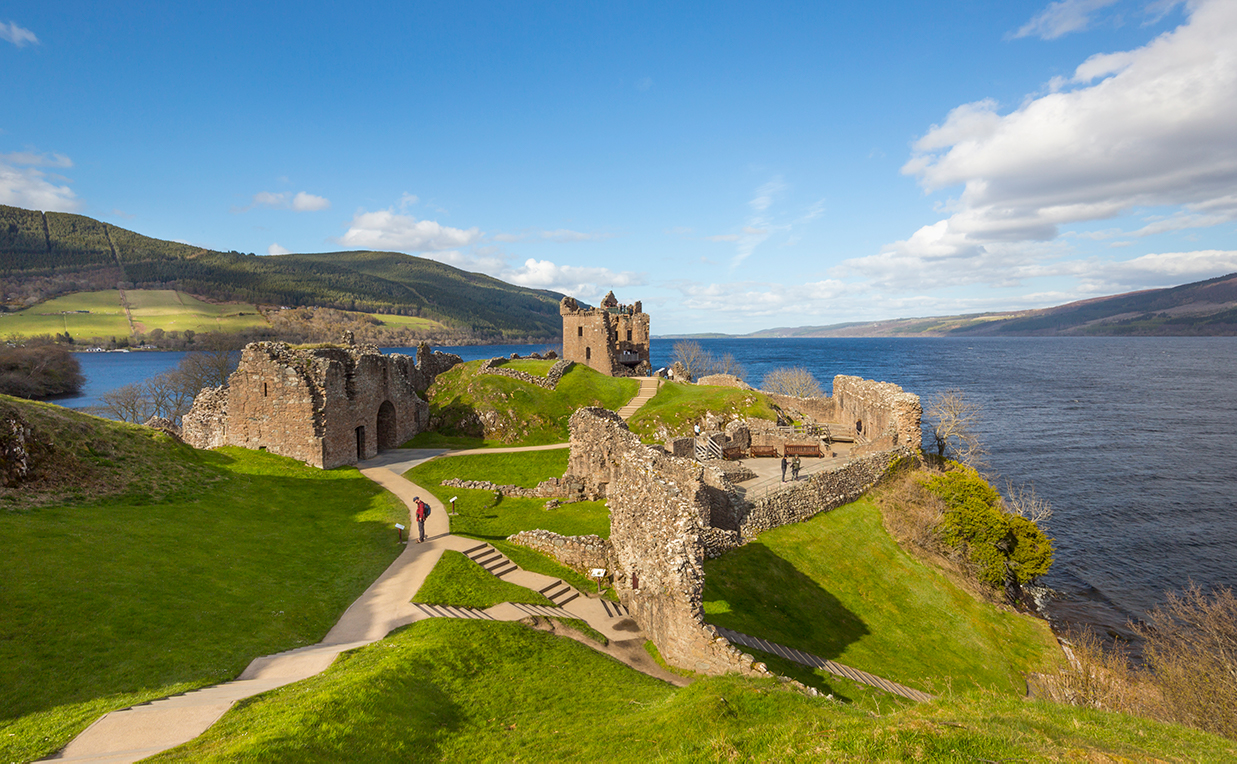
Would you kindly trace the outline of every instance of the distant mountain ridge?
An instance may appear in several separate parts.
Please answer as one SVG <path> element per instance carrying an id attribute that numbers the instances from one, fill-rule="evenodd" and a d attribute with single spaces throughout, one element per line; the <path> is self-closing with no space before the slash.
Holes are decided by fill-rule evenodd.
<path id="1" fill-rule="evenodd" d="M 1083 300 L 1045 309 L 837 324 L 822 326 L 783 327 L 764 330 L 741 336 L 756 338 L 799 337 L 983 336 L 1237 336 L 1237 272 L 1220 277 L 1170 288 L 1145 290 Z"/>
<path id="2" fill-rule="evenodd" d="M 217 300 L 298 307 L 313 306 L 430 318 L 452 328 L 470 331 L 476 338 L 509 339 L 554 339 L 562 333 L 558 305 L 562 294 L 516 286 L 483 274 L 467 272 L 438 262 L 401 253 L 362 251 L 269 256 L 217 251 L 149 237 L 81 215 L 38 211 L 0 205 L 0 277 L 3 303 L 17 307 L 69 292 L 113 289 L 121 282 L 129 288 L 172 288 Z"/>

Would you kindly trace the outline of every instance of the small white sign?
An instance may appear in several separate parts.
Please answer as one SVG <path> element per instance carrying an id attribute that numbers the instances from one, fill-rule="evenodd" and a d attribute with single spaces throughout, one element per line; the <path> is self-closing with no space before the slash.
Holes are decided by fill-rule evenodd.
<path id="1" fill-rule="evenodd" d="M 453 503 L 456 501 L 458 497 L 453 496 L 449 501 Z"/>
<path id="2" fill-rule="evenodd" d="M 405 526 L 397 523 L 395 526 L 398 530 L 402 530 L 401 531 L 405 529 Z"/>
<path id="3" fill-rule="evenodd" d="M 606 575 L 606 569 L 602 568 L 596 568 L 591 569 L 590 576 L 596 578 L 604 578 Z"/>

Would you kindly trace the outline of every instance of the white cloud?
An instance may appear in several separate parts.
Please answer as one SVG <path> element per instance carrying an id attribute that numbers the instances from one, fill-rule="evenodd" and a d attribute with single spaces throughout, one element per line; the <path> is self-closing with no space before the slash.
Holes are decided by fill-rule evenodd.
<path id="1" fill-rule="evenodd" d="M 1016 38 L 1035 36 L 1047 40 L 1055 39 L 1069 33 L 1087 29 L 1095 12 L 1113 4 L 1118 0 L 1061 0 L 1052 3 L 1039 14 L 1030 20 L 1012 36 Z"/>
<path id="2" fill-rule="evenodd" d="M 70 157 L 57 153 L 43 153 L 31 151 L 0 154 L 0 161 L 13 165 L 42 167 L 69 168 L 74 167 Z"/>
<path id="3" fill-rule="evenodd" d="M 249 205 L 241 208 L 233 208 L 233 212 L 245 212 L 258 207 L 265 207 L 279 209 L 289 209 L 299 212 L 319 211 L 330 207 L 330 201 L 324 197 L 314 195 L 302 191 L 293 195 L 286 193 L 281 193 L 263 191 L 254 195 Z"/>
<path id="4" fill-rule="evenodd" d="M 357 211 L 347 231 L 335 242 L 350 248 L 415 252 L 446 251 L 470 245 L 478 241 L 483 235 L 478 228 L 460 229 L 443 226 L 434 221 L 422 220 L 387 209 L 371 212 Z"/>
<path id="5" fill-rule="evenodd" d="M 292 252 L 277 243 L 272 243 L 267 250 L 267 254 L 274 256 L 290 254 Z"/>
<path id="6" fill-rule="evenodd" d="M 19 47 L 23 47 L 28 44 L 38 44 L 39 41 L 35 34 L 29 30 L 19 26 L 15 23 L 11 22 L 5 23 L 0 21 L 0 38 L 13 44 Z"/>
<path id="7" fill-rule="evenodd" d="M 887 245 L 879 255 L 846 261 L 844 269 L 884 279 L 895 275 L 901 283 L 920 277 L 954 283 L 996 283 L 1019 277 L 996 270 L 1026 267 L 1045 257 L 1060 257 L 1060 250 L 1035 244 L 1056 239 L 1060 225 L 1113 218 L 1140 209 L 1159 207 L 1177 208 L 1163 223 L 1151 223 L 1140 235 L 1237 220 L 1237 86 L 1237 4 L 1228 0 L 1199 0 L 1189 6 L 1189 21 L 1136 50 L 1093 56 L 1078 67 L 1071 82 L 1078 87 L 1031 98 L 1010 114 L 1000 115 L 991 100 L 961 105 L 915 144 L 916 155 L 902 168 L 930 191 L 963 185 L 962 195 L 946 204 L 953 216 L 922 228 L 908 239 Z M 947 268 L 947 274 L 928 273 L 934 268 Z"/>
<path id="8" fill-rule="evenodd" d="M 72 163 L 68 158 L 58 154 L 46 155 L 24 152 L 0 156 L 0 204 L 47 211 L 77 212 L 81 204 L 65 180 L 59 176 L 50 176 L 36 167 L 42 166 L 61 167 L 71 167 Z"/>
<path id="9" fill-rule="evenodd" d="M 584 267 L 556 264 L 550 261 L 530 258 L 520 268 L 508 269 L 496 275 L 506 281 L 526 287 L 556 291 L 586 300 L 602 296 L 610 289 L 645 285 L 646 279 L 645 274 L 627 271 L 616 272 L 604 267 Z"/>
<path id="10" fill-rule="evenodd" d="M 295 211 L 301 212 L 306 211 L 319 211 L 330 207 L 330 201 L 323 197 L 310 194 L 303 192 L 298 192 L 293 198 L 291 202 L 291 208 Z"/>

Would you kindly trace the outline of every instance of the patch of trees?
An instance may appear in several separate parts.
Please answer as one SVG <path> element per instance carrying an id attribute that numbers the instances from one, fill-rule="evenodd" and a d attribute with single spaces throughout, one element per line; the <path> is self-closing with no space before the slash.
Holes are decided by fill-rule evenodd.
<path id="1" fill-rule="evenodd" d="M 32 399 L 78 392 L 84 382 L 79 363 L 66 348 L 55 343 L 51 337 L 44 336 L 30 339 L 21 344 L 10 343 L 0 346 L 0 393 L 17 397 Z"/>
<path id="2" fill-rule="evenodd" d="M 682 340 L 675 343 L 672 350 L 671 363 L 679 363 L 686 369 L 692 380 L 714 374 L 728 374 L 744 381 L 747 373 L 745 367 L 737 361 L 731 352 L 718 357 L 703 348 L 697 341 Z"/>
<path id="3" fill-rule="evenodd" d="M 226 385 L 231 374 L 238 367 L 241 347 L 226 335 L 217 335 L 213 347 L 205 350 L 187 353 L 176 368 L 143 381 L 123 386 L 100 396 L 102 403 L 92 409 L 93 413 L 122 421 L 141 424 L 153 417 L 166 418 L 179 426 L 182 416 L 189 411 L 197 394 L 204 388 Z"/>
<path id="4" fill-rule="evenodd" d="M 814 376 L 806 369 L 802 367 L 784 367 L 775 369 L 766 374 L 762 382 L 761 388 L 764 392 L 803 398 L 824 397 L 824 392 L 821 386 Z"/>

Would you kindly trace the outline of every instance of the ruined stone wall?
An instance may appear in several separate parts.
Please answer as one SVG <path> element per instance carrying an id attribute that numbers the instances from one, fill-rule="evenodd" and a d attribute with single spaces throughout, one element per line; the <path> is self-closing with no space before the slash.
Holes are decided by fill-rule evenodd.
<path id="1" fill-rule="evenodd" d="M 788 413 L 800 419 L 808 419 L 817 423 L 843 422 L 842 416 L 837 404 L 836 397 L 820 397 L 806 398 L 777 394 L 768 394 L 774 403 Z M 852 420 L 849 424 L 854 425 Z"/>
<path id="2" fill-rule="evenodd" d="M 565 297 L 560 304 L 560 314 L 563 320 L 563 359 L 586 365 L 601 373 L 611 376 L 628 376 L 650 373 L 650 317 L 642 311 L 638 301 L 632 306 L 620 306 L 610 292 L 598 308 L 583 309 L 572 297 Z M 624 364 L 625 359 L 632 363 Z"/>
<path id="3" fill-rule="evenodd" d="M 504 366 L 508 359 L 500 358 L 495 358 L 485 361 L 479 368 L 480 373 L 506 376 L 553 391 L 563 376 L 575 363 L 565 359 L 558 360 L 548 371 L 546 377 L 539 377 L 523 371 L 508 368 Z"/>
<path id="4" fill-rule="evenodd" d="M 453 478 L 441 482 L 442 486 L 475 490 L 496 491 L 500 492 L 505 496 L 525 498 L 562 498 L 567 496 L 572 492 L 568 481 L 562 478 L 551 478 L 543 481 L 533 488 L 528 488 L 512 485 L 500 485 L 489 481 L 467 480 Z"/>
<path id="5" fill-rule="evenodd" d="M 549 531 L 538 529 L 527 531 L 522 531 L 509 537 L 508 541 L 543 553 L 556 559 L 560 564 L 587 575 L 593 568 L 604 568 L 608 572 L 612 571 L 612 548 L 609 541 L 592 534 L 581 536 L 565 536 Z"/>
<path id="6" fill-rule="evenodd" d="M 373 345 L 301 349 L 277 342 L 260 342 L 247 345 L 227 387 L 202 391 L 183 420 L 185 441 L 196 448 L 213 448 L 224 444 L 269 451 L 327 469 L 375 456 L 381 448 L 394 448 L 424 429 L 428 419 L 428 405 L 417 394 L 418 386 L 429 386 L 435 375 L 461 361 L 457 355 L 430 353 L 424 346 L 417 351 L 423 362 L 418 365 L 412 357 L 396 354 L 384 356 Z"/>
<path id="7" fill-rule="evenodd" d="M 736 376 L 729 374 L 713 374 L 700 377 L 695 383 L 700 385 L 726 387 L 749 390 L 755 389 Z"/>
<path id="8" fill-rule="evenodd" d="M 859 421 L 862 425 L 861 435 L 875 450 L 903 446 L 918 450 L 921 445 L 921 429 L 922 409 L 918 396 L 904 391 L 899 386 L 889 383 L 872 381 L 853 376 L 839 375 L 834 378 L 833 394 L 842 422 L 853 427 Z"/>
<path id="9" fill-rule="evenodd" d="M 733 489 L 720 474 L 688 459 L 674 457 L 657 448 L 642 445 L 615 413 L 597 408 L 584 408 L 571 417 L 572 453 L 569 476 L 607 486 L 616 588 L 622 602 L 669 663 L 705 673 L 760 672 L 762 666 L 754 668 L 752 659 L 728 644 L 703 620 L 702 595 L 706 549 L 702 536 L 720 510 L 719 502 L 733 496 Z"/>

